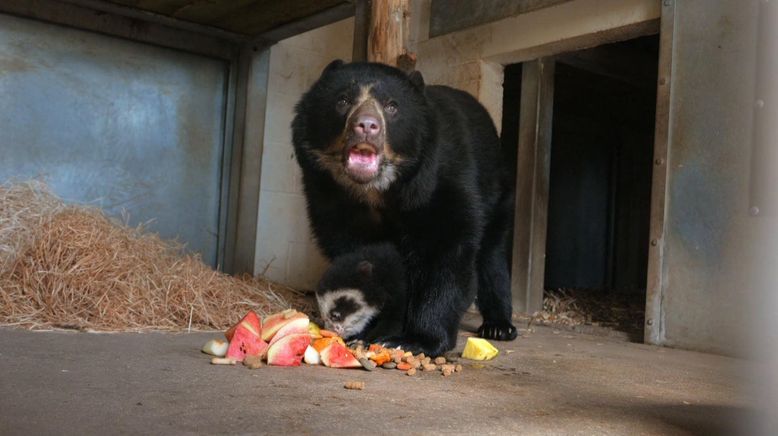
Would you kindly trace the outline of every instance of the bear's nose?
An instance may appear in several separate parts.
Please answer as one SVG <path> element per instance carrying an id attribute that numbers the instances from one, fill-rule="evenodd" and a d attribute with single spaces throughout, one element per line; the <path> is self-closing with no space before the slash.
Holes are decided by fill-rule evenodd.
<path id="1" fill-rule="evenodd" d="M 373 116 L 369 115 L 359 115 L 355 121 L 353 127 L 354 132 L 358 135 L 362 136 L 371 137 L 375 136 L 380 133 L 381 129 L 380 124 L 377 118 Z"/>

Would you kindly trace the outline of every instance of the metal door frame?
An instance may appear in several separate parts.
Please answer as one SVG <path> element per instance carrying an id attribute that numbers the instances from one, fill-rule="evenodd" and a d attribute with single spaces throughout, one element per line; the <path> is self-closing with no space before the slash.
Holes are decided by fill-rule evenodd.
<path id="1" fill-rule="evenodd" d="M 666 166 L 668 147 L 671 60 L 672 56 L 673 1 L 663 0 L 661 18 L 556 42 L 528 49 L 508 60 L 500 58 L 502 65 L 524 62 L 520 106 L 520 118 L 518 152 L 511 287 L 515 311 L 531 314 L 542 309 L 545 262 L 549 178 L 553 105 L 553 56 L 563 53 L 654 34 L 660 34 L 660 45 L 654 149 L 654 167 L 652 177 L 646 303 L 645 343 L 660 343 L 663 334 L 661 321 L 663 236 L 665 221 L 665 205 L 667 178 Z"/>

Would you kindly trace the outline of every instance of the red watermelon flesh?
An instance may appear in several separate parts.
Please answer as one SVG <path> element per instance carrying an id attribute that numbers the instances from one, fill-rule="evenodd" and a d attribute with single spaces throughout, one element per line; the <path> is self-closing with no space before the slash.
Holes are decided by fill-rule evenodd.
<path id="1" fill-rule="evenodd" d="M 310 335 L 308 328 L 309 323 L 309 319 L 306 317 L 297 318 L 291 319 L 285 324 L 274 334 L 272 339 L 269 344 L 272 346 L 277 341 L 286 336 L 294 334 L 301 334 L 306 333 Z"/>
<path id="2" fill-rule="evenodd" d="M 280 329 L 284 327 L 288 323 L 296 319 L 309 319 L 304 313 L 296 312 L 287 312 L 283 312 L 268 316 L 262 326 L 262 330 L 261 335 L 263 340 L 270 341 Z"/>
<path id="3" fill-rule="evenodd" d="M 232 358 L 238 361 L 243 361 L 246 356 L 264 356 L 268 348 L 268 344 L 252 331 L 240 324 L 233 333 L 226 355 L 227 358 Z"/>
<path id="4" fill-rule="evenodd" d="M 304 356 L 305 351 L 310 344 L 311 340 L 310 334 L 306 332 L 303 334 L 293 334 L 282 337 L 271 346 L 267 352 L 267 361 L 269 365 L 284 366 L 299 366 Z"/>
<path id="5" fill-rule="evenodd" d="M 325 366 L 335 368 L 361 368 L 362 366 L 352 353 L 343 345 L 338 342 L 334 341 L 320 352 L 321 360 Z"/>
<path id="6" fill-rule="evenodd" d="M 248 330 L 256 336 L 260 337 L 262 333 L 261 326 L 261 319 L 255 312 L 250 310 L 240 321 L 225 332 L 225 336 L 230 342 L 236 330 L 239 326 L 242 326 Z"/>

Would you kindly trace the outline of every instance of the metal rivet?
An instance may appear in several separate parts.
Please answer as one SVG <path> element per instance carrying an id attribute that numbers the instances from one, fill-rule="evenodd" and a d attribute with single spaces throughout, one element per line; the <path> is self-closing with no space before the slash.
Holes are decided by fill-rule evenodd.
<path id="1" fill-rule="evenodd" d="M 660 158 L 659 158 L 655 160 L 655 164 L 658 165 L 662 165 L 664 162 L 664 160 Z"/>
<path id="2" fill-rule="evenodd" d="M 656 239 L 652 239 L 651 241 L 651 245 L 654 246 L 656 246 L 658 244 L 658 240 Z"/>
<path id="3" fill-rule="evenodd" d="M 766 105 L 765 104 L 764 100 L 758 99 L 757 101 L 756 99 L 755 105 L 756 107 L 761 109 L 762 108 Z"/>
<path id="4" fill-rule="evenodd" d="M 758 206 L 754 206 L 750 208 L 749 212 L 751 216 L 755 216 L 759 215 L 760 211 L 759 207 Z"/>
<path id="5" fill-rule="evenodd" d="M 653 324 L 653 319 L 647 319 L 646 322 L 647 325 L 652 326 Z"/>
<path id="6" fill-rule="evenodd" d="M 658 81 L 659 85 L 665 85 L 667 83 L 667 79 L 664 77 L 660 77 Z"/>

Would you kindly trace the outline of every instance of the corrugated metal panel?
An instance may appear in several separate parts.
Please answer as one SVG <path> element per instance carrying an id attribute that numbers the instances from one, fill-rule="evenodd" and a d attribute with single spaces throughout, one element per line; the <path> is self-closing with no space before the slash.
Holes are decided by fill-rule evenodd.
<path id="1" fill-rule="evenodd" d="M 150 227 L 166 238 L 177 237 L 212 264 L 216 262 L 221 183 L 227 68 L 224 62 L 123 40 L 4 15 L 0 15 L 0 180 L 44 176 L 59 195 L 68 200 L 100 206 L 113 215 L 128 210 L 132 224 L 154 220 Z"/>
<path id="2" fill-rule="evenodd" d="M 746 351 L 744 340 L 753 311 L 750 302 L 753 284 L 751 267 L 754 259 L 746 255 L 757 240 L 755 220 L 749 216 L 749 180 L 752 109 L 754 104 L 755 42 L 758 14 L 757 0 L 735 1 L 684 0 L 675 2 L 670 110 L 667 203 L 662 263 L 661 328 L 654 341 L 668 345 L 738 354 Z"/>

